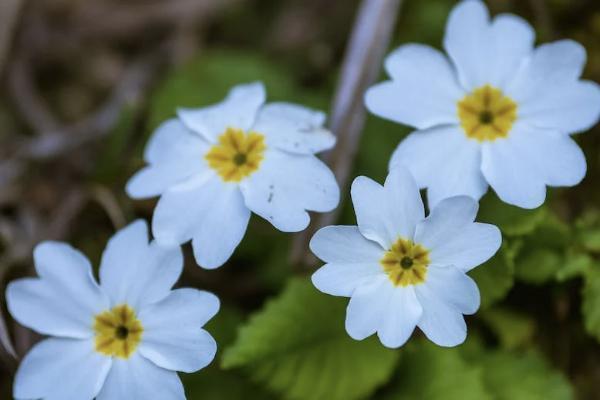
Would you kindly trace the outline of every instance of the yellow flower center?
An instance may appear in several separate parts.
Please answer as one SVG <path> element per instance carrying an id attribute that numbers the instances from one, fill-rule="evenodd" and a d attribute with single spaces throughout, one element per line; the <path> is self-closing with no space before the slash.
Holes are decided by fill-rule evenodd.
<path id="1" fill-rule="evenodd" d="M 137 318 L 133 309 L 127 305 L 123 304 L 96 315 L 94 319 L 95 343 L 95 347 L 96 351 L 107 356 L 113 356 L 125 359 L 129 358 L 136 349 L 141 340 L 143 329 L 141 322 Z"/>
<path id="2" fill-rule="evenodd" d="M 410 240 L 399 238 L 384 255 L 380 262 L 384 270 L 394 285 L 403 287 L 423 283 L 425 280 L 429 263 L 429 251 L 420 244 L 416 244 Z"/>
<path id="3" fill-rule="evenodd" d="M 245 133 L 242 129 L 229 128 L 218 138 L 218 143 L 212 146 L 205 156 L 210 167 L 214 169 L 225 182 L 239 182 L 243 179 L 249 176 L 258 169 L 263 158 L 266 147 L 263 134 L 255 132 Z"/>
<path id="4" fill-rule="evenodd" d="M 486 141 L 493 141 L 499 138 L 507 137 L 517 116 L 517 104 L 510 98 L 504 95 L 502 91 L 489 85 L 486 85 L 473 91 L 457 103 L 458 115 L 464 132 L 467 137 L 481 142 Z"/>

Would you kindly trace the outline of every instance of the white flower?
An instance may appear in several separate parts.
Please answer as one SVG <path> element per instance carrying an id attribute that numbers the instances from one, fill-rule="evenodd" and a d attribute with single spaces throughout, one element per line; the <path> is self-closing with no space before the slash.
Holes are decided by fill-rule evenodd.
<path id="1" fill-rule="evenodd" d="M 167 400 L 185 399 L 184 389 L 176 371 L 191 372 L 199 370 L 211 362 L 216 352 L 216 341 L 201 327 L 218 312 L 219 300 L 213 294 L 189 288 L 170 290 L 182 272 L 183 260 L 180 248 L 163 248 L 155 242 L 149 243 L 146 222 L 139 220 L 119 231 L 109 242 L 103 254 L 99 271 L 100 285 L 96 283 L 90 263 L 83 254 L 63 242 L 43 242 L 34 249 L 34 261 L 39 278 L 27 278 L 11 282 L 7 289 L 8 308 L 13 317 L 23 325 L 50 337 L 35 345 L 23 360 L 15 377 L 13 394 L 16 399 L 68 400 L 162 399 Z"/>
<path id="2" fill-rule="evenodd" d="M 481 303 L 477 284 L 465 273 L 487 260 L 497 251 L 501 243 L 501 234 L 496 226 L 473 222 L 478 209 L 478 202 L 464 195 L 442 200 L 425 219 L 422 201 L 416 183 L 407 170 L 398 167 L 389 174 L 383 187 L 365 176 L 356 178 L 352 186 L 352 195 L 358 226 L 330 226 L 319 230 L 311 240 L 310 247 L 314 254 L 327 263 L 312 275 L 312 282 L 322 292 L 336 296 L 350 297 L 346 318 L 346 330 L 353 339 L 361 340 L 377 332 L 382 343 L 388 347 L 395 348 L 404 344 L 417 326 L 435 343 L 442 346 L 456 346 L 465 340 L 467 330 L 463 314 L 474 314 Z"/>
<path id="3" fill-rule="evenodd" d="M 306 210 L 324 212 L 334 209 L 339 202 L 339 190 L 332 171 L 313 154 L 333 147 L 336 138 L 322 127 L 326 115 L 300 106 L 286 103 L 265 103 L 265 90 L 262 84 L 255 83 L 234 87 L 223 102 L 203 109 L 178 111 L 178 118 L 167 121 L 157 129 L 146 148 L 145 160 L 150 164 L 133 176 L 127 185 L 127 193 L 134 198 L 143 198 L 161 195 L 153 216 L 152 229 L 157 241 L 166 244 L 182 244 L 191 239 L 196 260 L 201 267 L 216 268 L 226 262 L 245 234 L 251 211 L 266 219 L 281 231 L 290 232 L 300 231 L 306 228 L 310 219 Z"/>
<path id="4" fill-rule="evenodd" d="M 571 186 L 581 182 L 586 172 L 585 156 L 569 134 L 591 128 L 598 120 L 600 113 L 600 90 L 597 84 L 579 79 L 585 63 L 585 48 L 572 40 L 561 40 L 534 48 L 535 33 L 527 22 L 514 15 L 502 14 L 491 20 L 484 3 L 478 0 L 465 0 L 454 8 L 447 23 L 444 46 L 450 58 L 430 47 L 417 44 L 408 44 L 397 49 L 386 58 L 385 67 L 392 80 L 374 86 L 367 92 L 365 100 L 370 111 L 385 118 L 418 128 L 399 145 L 390 163 L 390 167 L 402 164 L 409 168 L 421 188 L 427 188 L 430 206 L 449 196 L 465 194 L 478 199 L 491 187 L 504 202 L 526 208 L 534 208 L 545 202 L 546 186 Z"/>

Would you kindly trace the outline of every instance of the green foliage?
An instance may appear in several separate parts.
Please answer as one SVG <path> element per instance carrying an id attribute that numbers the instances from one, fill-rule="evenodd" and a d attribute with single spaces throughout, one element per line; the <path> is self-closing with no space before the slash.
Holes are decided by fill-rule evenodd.
<path id="1" fill-rule="evenodd" d="M 471 338 L 464 347 L 451 349 L 439 347 L 425 340 L 412 342 L 406 349 L 397 372 L 394 377 L 392 386 L 381 395 L 381 400 L 471 400 L 568 400 L 573 398 L 572 389 L 564 377 L 548 365 L 543 358 L 532 352 L 522 354 L 506 351 L 490 351 L 479 344 L 476 339 Z"/>
<path id="2" fill-rule="evenodd" d="M 483 357 L 482 362 L 485 372 L 484 376 L 486 386 L 495 399 L 500 400 L 568 400 L 574 397 L 572 389 L 564 377 L 558 372 L 550 368 L 545 361 L 537 353 L 531 352 L 524 354 L 518 354 L 502 352 L 494 352 Z"/>
<path id="3" fill-rule="evenodd" d="M 484 385 L 483 371 L 481 366 L 466 361 L 457 350 L 441 348 L 423 340 L 409 345 L 404 352 L 398 371 L 392 380 L 393 385 L 382 398 L 382 400 L 492 400 Z"/>
<path id="4" fill-rule="evenodd" d="M 536 327 L 534 321 L 527 315 L 515 312 L 509 309 L 503 308 L 492 308 L 483 312 L 480 316 L 486 324 L 487 324 L 497 337 L 502 348 L 511 350 L 525 347 L 532 342 Z"/>
<path id="5" fill-rule="evenodd" d="M 541 284 L 553 279 L 560 269 L 563 264 L 563 258 L 560 253 L 554 250 L 546 248 L 537 248 L 520 258 L 516 270 L 516 275 L 519 280 L 533 284 Z"/>
<path id="6" fill-rule="evenodd" d="M 518 241 L 513 244 L 508 244 L 505 239 L 502 246 L 498 252 L 492 259 L 469 272 L 469 275 L 477 282 L 481 295 L 481 308 L 484 309 L 503 299 L 514 284 L 514 261 L 515 253 L 518 247 Z"/>
<path id="7" fill-rule="evenodd" d="M 364 341 L 355 341 L 348 336 L 344 329 L 343 319 L 346 300 L 320 294 L 306 279 L 293 279 L 282 294 L 268 303 L 241 328 L 236 342 L 226 350 L 222 363 L 224 368 L 244 367 L 254 380 L 263 384 L 287 399 L 359 399 L 368 395 L 389 378 L 398 359 L 399 352 L 386 349 L 374 337 Z"/>
<path id="8" fill-rule="evenodd" d="M 296 102 L 321 109 L 327 107 L 329 102 L 327 93 L 321 95 L 302 88 L 294 82 L 287 68 L 255 53 L 223 50 L 214 50 L 207 53 L 203 53 L 172 74 L 157 90 L 153 97 L 150 112 L 150 127 L 154 128 L 163 121 L 174 116 L 177 108 L 182 107 L 201 107 L 221 101 L 234 85 L 258 81 L 262 81 L 267 87 L 267 101 L 281 101 Z"/>
<path id="9" fill-rule="evenodd" d="M 584 286 L 582 292 L 582 312 L 584 319 L 584 325 L 587 332 L 598 340 L 600 340 L 600 268 L 598 264 L 596 264 L 585 274 L 584 281 Z"/>
<path id="10" fill-rule="evenodd" d="M 528 210 L 507 204 L 503 202 L 491 191 L 481 200 L 478 220 L 485 222 L 491 223 L 499 227 L 504 235 L 513 236 L 518 236 L 525 235 L 532 232 L 544 219 L 546 215 L 546 210 L 543 206 L 533 210 Z"/>

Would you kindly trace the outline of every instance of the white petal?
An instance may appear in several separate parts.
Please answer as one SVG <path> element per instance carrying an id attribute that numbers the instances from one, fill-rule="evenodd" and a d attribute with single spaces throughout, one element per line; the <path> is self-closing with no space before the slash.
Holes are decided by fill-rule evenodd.
<path id="1" fill-rule="evenodd" d="M 390 169 L 405 166 L 413 175 L 419 187 L 428 189 L 427 194 L 429 206 L 433 208 L 439 201 L 445 198 L 458 195 L 467 195 L 478 200 L 487 190 L 488 186 L 481 172 L 481 148 L 477 141 L 468 139 L 459 127 L 449 126 L 414 132 L 402 141 L 394 153 L 390 162 Z"/>
<path id="2" fill-rule="evenodd" d="M 183 256 L 179 246 L 162 246 L 155 242 L 148 243 L 148 229 L 144 220 L 138 220 L 117 232 L 109 242 L 103 254 L 100 271 L 101 286 L 109 295 L 113 305 L 126 303 L 135 308 L 160 300 L 166 296 L 181 274 L 183 267 Z"/>
<path id="3" fill-rule="evenodd" d="M 365 99 L 366 106 L 372 113 L 397 122 L 423 129 L 438 125 L 458 122 L 456 103 L 464 96 L 464 92 L 460 87 L 457 81 L 455 72 L 446 57 L 438 51 L 430 47 L 416 44 L 409 44 L 398 48 L 387 57 L 385 63 L 386 69 L 393 80 L 373 86 L 366 92 Z"/>
<path id="4" fill-rule="evenodd" d="M 192 242 L 195 258 L 199 266 L 209 269 L 217 268 L 224 264 L 231 256 L 246 232 L 251 212 L 245 204 L 243 196 L 238 186 L 231 184 L 226 184 L 220 191 L 218 198 L 214 198 L 211 203 L 207 204 L 201 220 L 195 227 Z"/>
<path id="5" fill-rule="evenodd" d="M 467 328 L 462 314 L 451 304 L 447 302 L 440 293 L 435 292 L 433 288 L 425 284 L 420 284 L 415 287 L 416 294 L 423 309 L 423 313 L 418 326 L 431 341 L 440 346 L 448 347 L 457 346 L 465 341 L 467 333 Z"/>
<path id="6" fill-rule="evenodd" d="M 463 227 L 460 232 L 456 232 L 454 237 L 447 238 L 446 242 L 439 243 L 436 247 L 431 248 L 430 256 L 433 263 L 447 265 L 454 265 L 464 271 L 468 271 L 490 259 L 496 253 L 500 246 L 502 241 L 502 237 L 498 228 L 493 225 L 481 223 L 474 223 Z"/>
<path id="7" fill-rule="evenodd" d="M 12 316 L 23 325 L 29 327 L 42 334 L 75 338 L 85 338 L 93 335 L 91 323 L 93 316 L 107 308 L 109 304 L 108 298 L 104 294 L 94 280 L 89 261 L 78 251 L 66 244 L 54 242 L 43 242 L 34 249 L 34 260 L 40 279 L 29 278 L 17 280 L 10 283 L 7 288 L 7 306 Z"/>
<path id="8" fill-rule="evenodd" d="M 423 205 L 417 185 L 407 169 L 398 167 L 391 170 L 383 187 L 369 178 L 363 177 L 357 177 L 352 184 L 351 193 L 360 232 L 367 238 L 378 242 L 383 248 L 388 249 L 399 237 L 412 238 L 417 222 L 424 217 Z"/>
<path id="9" fill-rule="evenodd" d="M 208 107 L 197 109 L 178 109 L 178 115 L 182 122 L 190 129 L 201 134 L 210 142 L 214 142 L 228 127 L 247 130 L 252 126 L 255 121 L 258 110 L 264 104 L 266 96 L 264 85 L 259 82 L 235 86 L 228 94 L 226 98 L 221 102 Z"/>
<path id="10" fill-rule="evenodd" d="M 510 83 L 521 66 L 531 54 L 533 51 L 535 39 L 535 32 L 531 26 L 523 19 L 515 15 L 509 14 L 502 14 L 495 17 L 489 29 L 489 42 L 486 49 L 488 53 L 479 55 L 486 63 L 489 70 L 487 73 L 488 77 L 487 83 L 503 89 Z"/>
<path id="11" fill-rule="evenodd" d="M 356 226 L 327 226 L 316 232 L 310 242 L 310 248 L 313 253 L 322 260 L 326 262 L 339 263 L 367 263 L 380 260 L 383 255 L 383 249 L 374 242 L 366 239 L 360 232 Z"/>
<path id="12" fill-rule="evenodd" d="M 446 265 L 453 265 L 463 271 L 467 271 L 486 261 L 494 255 L 501 245 L 502 238 L 499 229 L 492 225 L 480 223 L 473 223 L 478 206 L 476 201 L 468 197 L 459 196 L 446 199 L 442 201 L 436 206 L 428 217 L 417 226 L 415 241 L 424 245 L 429 249 L 431 262 L 435 264 Z"/>
<path id="13" fill-rule="evenodd" d="M 49 338 L 34 346 L 21 362 L 14 381 L 13 394 L 16 399 L 73 400 L 88 400 L 95 397 L 101 389 L 112 365 L 112 359 L 95 352 L 92 339 L 84 340 Z"/>
<path id="14" fill-rule="evenodd" d="M 208 365 L 214 358 L 217 348 L 215 340 L 201 327 L 219 311 L 219 301 L 217 297 L 210 293 L 194 289 L 176 289 L 165 299 L 141 310 L 139 317 L 144 327 L 144 334 L 139 347 L 139 353 L 159 366 L 171 370 L 190 372 L 194 372 Z"/>
<path id="15" fill-rule="evenodd" d="M 428 286 L 429 290 L 437 296 L 440 300 L 453 306 L 458 311 L 464 314 L 474 314 L 478 309 L 480 305 L 480 295 L 477 285 L 473 279 L 469 277 L 466 273 L 451 265 L 440 266 L 438 265 L 429 265 L 427 272 L 426 281 L 422 284 Z"/>
<path id="16" fill-rule="evenodd" d="M 350 297 L 356 288 L 362 285 L 376 277 L 383 274 L 381 266 L 376 260 L 369 263 L 360 263 L 356 262 L 350 263 L 330 263 L 326 264 L 317 270 L 311 277 L 312 282 L 317 289 L 324 293 L 336 296 Z"/>
<path id="17" fill-rule="evenodd" d="M 575 142 L 570 138 L 553 131 L 540 129 L 521 123 L 514 127 L 508 138 L 484 145 L 482 169 L 489 183 L 503 201 L 525 208 L 536 208 L 544 202 L 546 190 L 545 185 L 558 186 L 571 186 L 580 182 L 585 175 L 586 170 L 585 157 Z"/>
<path id="18" fill-rule="evenodd" d="M 314 154 L 331 148 L 335 145 L 336 139 L 334 135 L 323 126 L 326 117 L 324 113 L 290 103 L 271 103 L 264 106 L 259 112 L 256 124 L 251 129 L 267 136 L 267 144 L 289 152 L 303 154 Z"/>
<path id="19" fill-rule="evenodd" d="M 136 352 L 129 359 L 125 360 L 119 358 L 115 358 L 111 369 L 107 377 L 101 392 L 97 395 L 96 400 L 114 400 L 118 399 L 137 400 L 157 399 L 164 400 L 185 400 L 185 395 L 183 386 L 176 372 L 167 370 L 159 367 Z"/>
<path id="20" fill-rule="evenodd" d="M 382 275 L 355 289 L 353 293 L 348 305 L 345 323 L 346 330 L 353 339 L 362 340 L 375 333 L 378 329 L 389 305 L 393 292 L 394 287 L 386 275 Z"/>
<path id="21" fill-rule="evenodd" d="M 311 211 L 324 212 L 330 211 L 336 207 L 339 201 L 339 188 L 332 172 L 324 163 L 314 156 L 308 155 L 297 155 L 273 149 L 268 149 L 258 171 L 240 183 L 246 205 L 254 212 L 267 220 L 280 230 L 286 232 L 297 232 L 306 228 L 310 220 L 307 210 Z"/>
<path id="22" fill-rule="evenodd" d="M 490 29 L 489 14 L 485 4 L 478 0 L 466 0 L 458 3 L 451 12 L 447 22 L 444 40 L 444 47 L 456 66 L 460 81 L 468 91 L 488 83 L 490 63 L 487 54 L 490 46 L 489 33 Z"/>
<path id="23" fill-rule="evenodd" d="M 577 42 L 570 40 L 561 40 L 555 42 L 542 45 L 537 48 L 518 72 L 506 90 L 509 96 L 520 104 L 535 103 L 555 87 L 562 87 L 566 84 L 575 82 L 581 75 L 586 59 L 585 49 Z"/>
<path id="24" fill-rule="evenodd" d="M 588 81 L 577 81 L 560 85 L 556 85 L 550 82 L 534 99 L 530 99 L 519 105 L 519 119 L 541 128 L 556 130 L 568 134 L 588 130 L 597 123 L 600 116 L 600 86 L 594 82 Z"/>
<path id="25" fill-rule="evenodd" d="M 215 173 L 200 176 L 186 183 L 171 188 L 162 195 L 157 204 L 154 213 L 152 223 L 152 232 L 158 242 L 165 245 L 176 245 L 184 243 L 191 239 L 203 220 L 213 207 L 220 201 L 228 186 Z"/>
<path id="26" fill-rule="evenodd" d="M 423 311 L 412 286 L 405 287 L 396 287 L 393 291 L 389 304 L 385 311 L 378 331 L 378 335 L 382 344 L 387 347 L 392 348 L 397 348 L 403 345 L 409 338 L 413 332 L 421 316 Z"/>

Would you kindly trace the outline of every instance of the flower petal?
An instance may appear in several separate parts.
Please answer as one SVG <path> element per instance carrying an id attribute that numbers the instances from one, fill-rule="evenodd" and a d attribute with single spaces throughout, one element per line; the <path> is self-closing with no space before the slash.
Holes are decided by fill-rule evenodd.
<path id="1" fill-rule="evenodd" d="M 166 369 L 187 372 L 194 372 L 207 366 L 214 358 L 217 348 L 217 344 L 210 334 L 200 328 L 218 312 L 219 306 L 219 300 L 215 295 L 200 290 L 184 288 L 175 290 L 166 298 L 141 310 L 139 317 L 144 327 L 144 333 L 139 349 L 140 354 L 159 366 Z"/>
<path id="2" fill-rule="evenodd" d="M 378 335 L 382 344 L 387 347 L 392 348 L 397 348 L 403 345 L 411 336 L 422 314 L 423 310 L 417 298 L 413 286 L 395 287 L 391 296 L 389 304 L 385 311 L 378 331 Z"/>
<path id="3" fill-rule="evenodd" d="M 487 83 L 502 89 L 506 88 L 510 83 L 521 66 L 524 62 L 532 53 L 534 49 L 535 37 L 535 31 L 527 21 L 515 15 L 509 14 L 501 14 L 494 18 L 489 28 L 489 43 L 486 49 L 487 51 L 485 55 L 480 55 L 484 60 L 489 70 L 487 73 L 488 77 Z"/>
<path id="4" fill-rule="evenodd" d="M 196 177 L 186 183 L 175 186 L 166 191 L 160 198 L 155 208 L 152 223 L 152 231 L 157 241 L 164 245 L 177 245 L 182 244 L 190 240 L 207 214 L 227 190 L 227 185 L 214 173 Z"/>
<path id="5" fill-rule="evenodd" d="M 148 230 L 146 222 L 142 220 L 138 220 L 117 232 L 109 241 L 103 255 L 100 270 L 100 277 L 102 288 L 109 294 L 113 306 L 126 303 L 135 308 L 160 300 L 169 294 L 170 290 L 181 274 L 183 267 L 183 256 L 180 248 L 174 246 L 170 247 L 162 246 L 155 242 L 148 243 Z"/>
<path id="6" fill-rule="evenodd" d="M 324 113 L 290 103 L 271 103 L 264 106 L 259 112 L 256 123 L 251 130 L 266 135 L 268 145 L 272 145 L 282 150 L 300 154 L 314 154 L 332 148 L 335 144 L 336 138 L 330 131 L 323 127 L 326 117 Z"/>
<path id="7" fill-rule="evenodd" d="M 527 59 L 506 89 L 507 94 L 521 105 L 541 101 L 545 94 L 552 91 L 556 87 L 562 87 L 566 84 L 575 82 L 580 77 L 585 65 L 586 57 L 585 49 L 577 42 L 570 40 L 562 40 L 542 45 L 536 48 L 531 56 Z"/>
<path id="8" fill-rule="evenodd" d="M 330 211 L 336 207 L 339 202 L 339 188 L 332 172 L 324 163 L 314 156 L 292 154 L 273 149 L 268 149 L 259 170 L 240 183 L 247 207 L 271 223 L 278 229 L 285 232 L 297 232 L 306 228 L 310 220 L 307 210 L 311 211 L 324 212 Z"/>
<path id="9" fill-rule="evenodd" d="M 13 396 L 18 399 L 71 400 L 92 399 L 100 392 L 111 367 L 112 359 L 95 352 L 92 339 L 84 340 L 49 338 L 35 345 L 24 358 L 20 365 L 15 378 L 13 389 Z"/>
<path id="10" fill-rule="evenodd" d="M 310 248 L 313 253 L 323 261 L 333 263 L 363 263 L 378 262 L 383 255 L 383 249 L 374 242 L 366 239 L 360 232 L 357 226 L 327 226 L 316 232 L 310 242 Z"/>
<path id="11" fill-rule="evenodd" d="M 465 341 L 467 333 L 467 328 L 462 314 L 453 305 L 449 303 L 429 285 L 423 284 L 415 286 L 415 290 L 423 311 L 418 327 L 422 330 L 429 340 L 440 346 L 449 347 L 457 346 Z"/>
<path id="12" fill-rule="evenodd" d="M 93 276 L 90 263 L 81 253 L 67 244 L 55 242 L 43 242 L 34 249 L 34 260 L 40 279 L 30 278 L 17 280 L 10 283 L 7 288 L 7 306 L 12 316 L 23 325 L 29 327 L 42 334 L 74 338 L 87 338 L 93 335 L 91 323 L 93 315 L 107 308 L 109 304 L 108 299 L 97 284 Z"/>
<path id="13" fill-rule="evenodd" d="M 397 122 L 423 129 L 438 125 L 458 122 L 456 108 L 457 101 L 464 96 L 464 91 L 459 86 L 452 66 L 444 55 L 431 47 L 417 44 L 408 44 L 397 49 L 387 57 L 385 63 L 386 69 L 393 80 L 373 86 L 366 92 L 365 99 L 366 106 L 372 113 Z"/>
<path id="14" fill-rule="evenodd" d="M 371 240 L 376 241 L 385 249 L 389 249 L 399 237 L 412 238 L 417 222 L 424 217 L 423 205 L 417 185 L 407 169 L 398 167 L 391 170 L 383 187 L 369 178 L 363 177 L 357 177 L 352 184 L 351 193 L 359 228 L 363 236 Z"/>
<path id="15" fill-rule="evenodd" d="M 185 127 L 178 119 L 171 119 L 159 126 L 148 142 L 145 152 L 145 159 L 149 164 L 134 175 L 127 183 L 126 190 L 129 196 L 133 198 L 147 198 L 161 194 L 170 187 L 185 180 L 191 176 L 205 171 L 207 166 L 204 157 L 208 147 L 208 143 Z"/>
<path id="16" fill-rule="evenodd" d="M 459 126 L 448 126 L 414 132 L 401 142 L 390 160 L 390 170 L 403 165 L 410 170 L 420 188 L 427 188 L 427 195 L 430 208 L 434 207 L 441 200 L 448 197 L 459 195 L 467 195 L 478 200 L 487 190 L 487 184 L 481 172 L 481 151 L 479 143 L 466 137 Z"/>
<path id="17" fill-rule="evenodd" d="M 447 22 L 444 40 L 444 47 L 455 65 L 461 82 L 468 91 L 487 83 L 490 63 L 486 56 L 490 45 L 489 38 L 489 28 L 490 24 L 488 11 L 484 3 L 478 0 L 466 0 L 458 3 L 451 12 Z"/>
<path id="18" fill-rule="evenodd" d="M 453 306 L 458 311 L 464 314 L 474 314 L 478 309 L 480 305 L 480 294 L 476 282 L 464 272 L 452 265 L 429 265 L 426 280 L 423 284 L 427 286 L 442 301 Z"/>
<path id="19" fill-rule="evenodd" d="M 453 265 L 463 271 L 467 271 L 486 261 L 494 255 L 500 247 L 502 240 L 501 234 L 497 226 L 480 223 L 473 223 L 478 207 L 477 202 L 469 197 L 459 196 L 443 200 L 436 206 L 428 217 L 417 226 L 415 241 L 424 245 L 429 249 L 431 264 L 446 265 Z"/>
<path id="20" fill-rule="evenodd" d="M 97 395 L 96 400 L 104 400 L 127 399 L 135 400 L 148 399 L 173 400 L 185 400 L 185 395 L 183 386 L 176 372 L 165 369 L 159 367 L 136 352 L 129 359 L 125 360 L 119 358 L 115 358 L 111 369 L 107 377 L 101 392 Z"/>
<path id="21" fill-rule="evenodd" d="M 178 109 L 178 115 L 182 122 L 190 129 L 204 136 L 209 142 L 214 143 L 217 139 L 228 127 L 246 130 L 250 129 L 255 121 L 257 113 L 260 108 L 265 102 L 266 96 L 264 85 L 258 81 L 250 84 L 239 85 L 232 88 L 225 99 L 221 102 L 204 108 L 196 109 Z"/>
<path id="22" fill-rule="evenodd" d="M 369 282 L 358 287 L 354 291 L 348 305 L 345 323 L 346 330 L 351 337 L 356 340 L 362 340 L 375 333 L 380 326 L 390 302 L 393 292 L 393 287 L 387 276 L 382 275 L 373 279 Z"/>
<path id="23" fill-rule="evenodd" d="M 201 220 L 194 229 L 192 244 L 196 261 L 200 267 L 211 269 L 219 267 L 229 259 L 241 241 L 246 232 L 251 213 L 245 204 L 242 193 L 237 185 L 227 185 L 219 191 L 220 197 L 212 199 L 212 203 L 207 205 Z"/>
<path id="24" fill-rule="evenodd" d="M 571 186 L 580 182 L 585 175 L 586 169 L 585 158 L 581 150 L 571 138 L 553 131 L 540 129 L 521 122 L 514 127 L 508 138 L 484 145 L 482 169 L 487 180 L 503 201 L 525 208 L 536 208 L 544 202 L 546 190 L 545 185 L 558 186 Z"/>
<path id="25" fill-rule="evenodd" d="M 569 134 L 588 130 L 597 123 L 600 117 L 600 87 L 597 83 L 589 81 L 577 81 L 560 85 L 550 84 L 533 99 L 528 100 L 519 105 L 519 118 L 525 122 L 538 127 L 558 131 Z"/>

